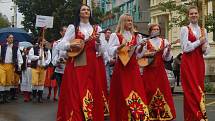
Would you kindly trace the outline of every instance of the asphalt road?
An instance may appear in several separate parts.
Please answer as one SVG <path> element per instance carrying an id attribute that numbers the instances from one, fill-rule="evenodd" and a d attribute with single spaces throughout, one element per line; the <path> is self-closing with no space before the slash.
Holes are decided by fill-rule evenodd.
<path id="1" fill-rule="evenodd" d="M 45 100 L 45 102 L 41 104 L 29 102 L 30 103 L 24 103 L 21 97 L 19 100 L 6 104 L 0 104 L 0 121 L 55 121 L 56 117 L 57 106 L 57 102 L 55 102 L 51 100 L 49 101 Z M 215 115 L 214 117 L 215 111 L 215 95 L 211 95 L 206 97 L 206 103 L 207 113 L 209 121 L 215 121 Z M 174 94 L 174 99 L 175 105 L 177 112 L 177 117 L 176 121 L 183 121 L 183 95 L 179 94 Z M 108 120 L 107 120 L 105 121 L 110 121 Z"/>

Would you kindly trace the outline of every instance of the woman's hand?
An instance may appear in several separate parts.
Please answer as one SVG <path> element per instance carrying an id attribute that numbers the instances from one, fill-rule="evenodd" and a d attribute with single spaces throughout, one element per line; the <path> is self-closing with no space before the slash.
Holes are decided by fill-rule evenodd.
<path id="1" fill-rule="evenodd" d="M 206 38 L 204 36 L 199 38 L 201 44 L 202 44 L 206 42 Z"/>
<path id="2" fill-rule="evenodd" d="M 207 49 L 207 43 L 204 43 L 202 46 L 202 52 L 205 52 Z"/>

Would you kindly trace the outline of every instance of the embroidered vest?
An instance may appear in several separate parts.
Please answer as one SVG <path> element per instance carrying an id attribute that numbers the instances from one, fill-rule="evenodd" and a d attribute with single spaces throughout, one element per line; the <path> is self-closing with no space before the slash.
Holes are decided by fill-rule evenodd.
<path id="1" fill-rule="evenodd" d="M 34 54 L 34 55 L 39 56 L 40 47 L 39 46 L 35 46 L 34 48 L 33 46 Z M 32 68 L 36 68 L 38 65 L 38 60 L 34 60 L 36 61 L 31 61 L 31 66 Z M 44 50 L 44 56 L 46 59 L 45 51 L 49 51 L 48 50 L 47 48 L 42 49 Z"/>
<path id="2" fill-rule="evenodd" d="M 12 51 L 12 60 L 13 64 L 18 65 L 18 61 L 17 56 L 18 47 L 14 45 L 13 44 Z M 3 44 L 1 47 L 1 58 L 3 63 L 5 63 L 5 59 L 7 47 L 8 45 L 7 44 Z"/>

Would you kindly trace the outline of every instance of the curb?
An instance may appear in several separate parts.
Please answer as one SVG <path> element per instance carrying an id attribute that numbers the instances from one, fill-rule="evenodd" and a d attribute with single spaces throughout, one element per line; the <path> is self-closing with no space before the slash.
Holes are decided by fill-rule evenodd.
<path id="1" fill-rule="evenodd" d="M 174 90 L 173 94 L 184 94 L 184 92 L 180 91 L 181 92 L 177 91 L 179 92 L 175 91 Z M 215 93 L 205 93 L 205 95 L 215 96 Z"/>

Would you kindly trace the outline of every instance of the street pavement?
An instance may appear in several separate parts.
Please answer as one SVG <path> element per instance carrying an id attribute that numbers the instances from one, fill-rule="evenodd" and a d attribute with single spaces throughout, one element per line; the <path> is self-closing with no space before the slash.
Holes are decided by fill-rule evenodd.
<path id="1" fill-rule="evenodd" d="M 49 101 L 45 100 L 43 104 L 28 102 L 30 103 L 25 103 L 23 102 L 23 98 L 19 98 L 19 100 L 6 104 L 0 104 L 0 121 L 54 121 L 56 120 L 57 102 L 55 102 L 52 100 Z M 215 95 L 207 95 L 206 98 L 206 103 L 207 113 L 209 121 L 215 121 L 215 115 L 214 117 L 215 111 Z M 183 95 L 181 94 L 173 94 L 177 115 L 176 121 L 183 121 Z M 47 95 L 44 95 L 44 99 L 45 97 Z M 105 121 L 109 121 L 108 119 Z"/>

